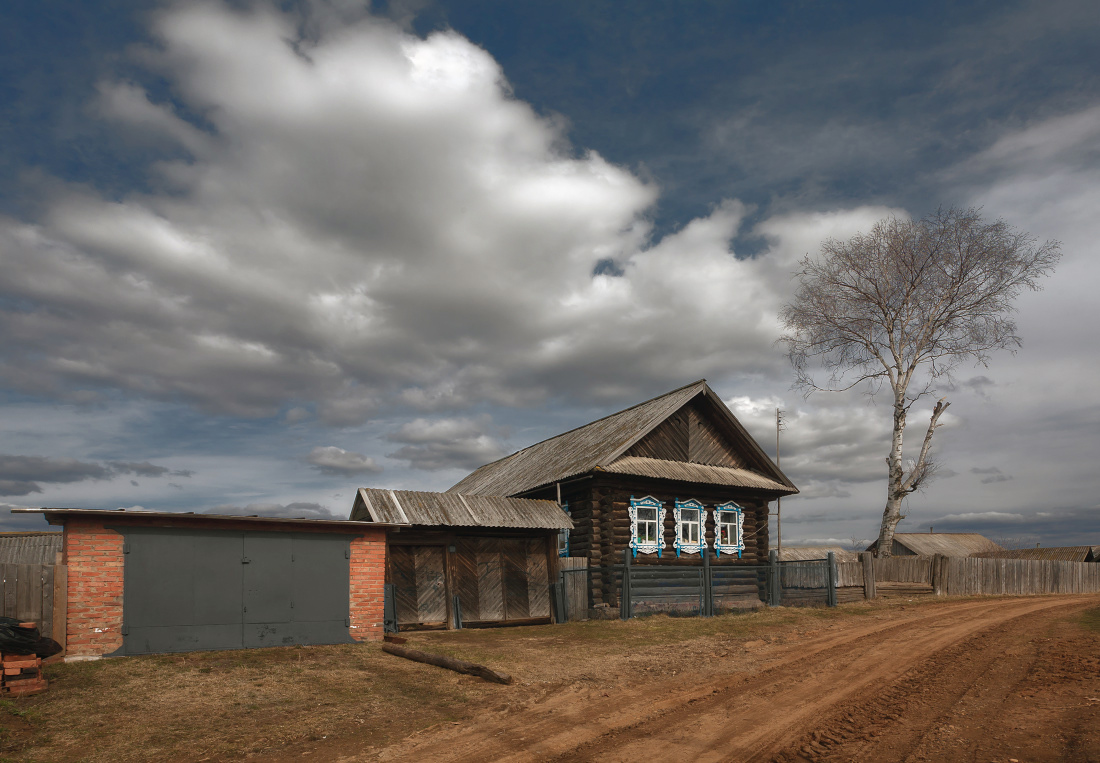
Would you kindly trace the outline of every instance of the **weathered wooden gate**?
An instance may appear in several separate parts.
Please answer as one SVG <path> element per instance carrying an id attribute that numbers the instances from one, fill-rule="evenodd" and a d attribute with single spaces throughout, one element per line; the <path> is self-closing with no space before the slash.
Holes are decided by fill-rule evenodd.
<path id="1" fill-rule="evenodd" d="M 389 545 L 388 563 L 396 621 L 399 628 L 419 627 L 423 628 L 470 627 L 495 624 L 514 624 L 526 621 L 543 621 L 551 616 L 548 571 L 547 542 L 545 538 L 514 538 L 468 537 L 437 545 Z"/>

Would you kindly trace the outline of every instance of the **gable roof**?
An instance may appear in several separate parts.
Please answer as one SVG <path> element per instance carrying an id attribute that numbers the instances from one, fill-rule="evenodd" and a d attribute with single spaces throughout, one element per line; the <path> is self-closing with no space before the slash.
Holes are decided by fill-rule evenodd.
<path id="1" fill-rule="evenodd" d="M 599 469 L 624 473 L 761 488 L 784 494 L 797 493 L 797 489 L 764 452 L 703 379 L 670 392 L 530 446 L 502 459 L 480 467 L 448 490 L 469 495 L 517 495 Z M 694 399 L 708 411 L 710 419 L 729 440 L 740 445 L 748 460 L 750 468 L 708 467 L 716 469 L 729 468 L 729 472 L 699 480 L 700 475 L 674 476 L 656 472 L 662 469 L 697 466 L 683 462 L 627 455 L 627 451 Z"/>
<path id="2" fill-rule="evenodd" d="M 939 554 L 950 557 L 966 557 L 992 551 L 1003 551 L 1002 547 L 978 533 L 895 533 L 894 540 L 919 556 L 930 556 Z M 866 550 L 871 551 L 877 549 L 877 540 Z"/>
<path id="3" fill-rule="evenodd" d="M 568 515 L 553 501 L 543 500 L 415 491 L 400 491 L 360 488 L 350 516 L 351 521 L 358 521 L 426 526 L 459 526 L 534 529 L 571 529 L 573 524 Z"/>

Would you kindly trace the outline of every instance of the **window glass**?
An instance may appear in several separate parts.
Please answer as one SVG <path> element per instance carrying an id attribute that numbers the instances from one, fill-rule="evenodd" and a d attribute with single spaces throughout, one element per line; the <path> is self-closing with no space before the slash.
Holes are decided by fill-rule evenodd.
<path id="1" fill-rule="evenodd" d="M 664 544 L 661 530 L 665 514 L 663 506 L 659 501 L 648 496 L 641 499 L 631 497 L 629 510 L 631 522 L 631 538 L 629 546 L 635 556 L 639 553 L 656 553 L 660 557 Z"/>

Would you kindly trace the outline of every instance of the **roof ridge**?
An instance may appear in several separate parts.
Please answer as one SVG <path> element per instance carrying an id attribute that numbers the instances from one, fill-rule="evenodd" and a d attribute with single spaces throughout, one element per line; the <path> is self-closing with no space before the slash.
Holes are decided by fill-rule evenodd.
<path id="1" fill-rule="evenodd" d="M 698 385 L 706 385 L 706 379 L 703 378 L 670 391 L 653 397 L 649 399 L 573 428 L 531 444 L 508 455 L 483 465 L 474 470 L 475 472 L 488 466 L 508 460 L 525 451 L 542 444 L 561 437 L 638 408 L 682 391 L 690 387 Z"/>

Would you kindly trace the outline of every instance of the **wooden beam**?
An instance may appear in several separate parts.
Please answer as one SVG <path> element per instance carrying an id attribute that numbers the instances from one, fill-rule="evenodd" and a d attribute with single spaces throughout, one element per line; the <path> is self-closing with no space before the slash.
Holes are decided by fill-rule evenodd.
<path id="1" fill-rule="evenodd" d="M 390 643 L 384 643 L 381 648 L 384 652 L 418 662 L 429 664 L 465 674 L 478 676 L 487 681 L 508 685 L 512 683 L 513 679 L 509 674 L 491 669 L 485 666 L 445 656 L 432 654 Z"/>

